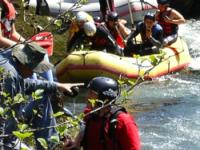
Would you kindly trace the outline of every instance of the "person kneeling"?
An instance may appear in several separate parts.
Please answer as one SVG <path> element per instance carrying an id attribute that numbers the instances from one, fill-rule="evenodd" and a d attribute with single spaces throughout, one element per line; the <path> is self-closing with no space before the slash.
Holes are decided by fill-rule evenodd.
<path id="1" fill-rule="evenodd" d="M 127 39 L 127 44 L 124 50 L 124 55 L 127 56 L 131 56 L 134 54 L 144 55 L 148 55 L 152 54 L 159 53 L 159 49 L 162 47 L 163 39 L 163 31 L 161 26 L 155 22 L 155 14 L 151 13 L 147 13 L 144 17 L 144 21 L 143 22 L 139 22 L 136 27 L 136 30 L 129 35 Z M 139 33 L 141 36 L 142 43 L 138 44 L 137 43 L 133 43 L 133 38 L 137 38 L 135 37 L 138 36 Z"/>

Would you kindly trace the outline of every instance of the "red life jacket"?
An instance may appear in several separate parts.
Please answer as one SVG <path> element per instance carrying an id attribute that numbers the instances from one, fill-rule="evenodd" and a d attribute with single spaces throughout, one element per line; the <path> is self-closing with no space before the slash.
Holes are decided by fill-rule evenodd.
<path id="1" fill-rule="evenodd" d="M 125 47 L 123 39 L 119 34 L 117 31 L 111 31 L 111 33 L 115 39 L 118 45 L 123 48 Z"/>
<path id="2" fill-rule="evenodd" d="M 93 150 L 91 149 L 98 150 L 119 150 L 120 148 L 117 143 L 115 137 L 115 128 L 117 121 L 116 119 L 118 115 L 122 112 L 126 113 L 126 112 L 125 108 L 121 107 L 114 107 L 111 111 L 111 117 L 109 118 L 99 117 L 99 116 L 94 114 L 86 118 L 86 127 L 84 135 L 84 138 L 82 142 L 83 148 L 85 150 Z"/>
<path id="3" fill-rule="evenodd" d="M 164 17 L 166 16 L 170 16 L 170 14 L 172 10 L 173 9 L 170 9 L 165 12 L 163 12 L 159 13 L 157 18 L 158 22 L 162 27 L 164 32 L 164 37 L 175 34 L 177 34 L 178 30 L 178 25 L 176 24 L 169 23 L 164 21 Z"/>
<path id="4" fill-rule="evenodd" d="M 95 45 L 97 47 L 105 47 L 106 44 L 107 46 L 107 42 L 105 38 L 100 36 L 95 36 L 90 38 L 94 39 L 91 41 L 93 41 L 93 45 Z M 95 24 L 97 28 L 101 26 L 101 23 L 95 22 Z"/>
<path id="5" fill-rule="evenodd" d="M 1 10 L 3 11 L 7 11 L 5 12 L 5 16 L 0 16 L 2 17 L 1 20 L 1 28 L 2 32 L 5 37 L 10 37 L 11 32 L 11 28 L 12 24 L 16 17 L 16 11 L 12 3 L 4 0 L 0 0 L 0 3 L 2 3 L 5 9 Z"/>

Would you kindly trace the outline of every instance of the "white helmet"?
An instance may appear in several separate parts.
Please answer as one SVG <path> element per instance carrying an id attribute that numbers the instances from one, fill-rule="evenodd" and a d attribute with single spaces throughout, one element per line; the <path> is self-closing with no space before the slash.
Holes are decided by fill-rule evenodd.
<path id="1" fill-rule="evenodd" d="M 86 22 L 87 20 L 88 14 L 87 13 L 83 11 L 79 11 L 78 13 L 77 11 L 76 18 L 77 22 Z"/>
<path id="2" fill-rule="evenodd" d="M 85 23 L 84 22 L 83 30 L 84 28 L 84 32 L 85 32 L 87 36 L 93 36 L 96 32 L 96 26 L 94 22 L 90 21 Z"/>

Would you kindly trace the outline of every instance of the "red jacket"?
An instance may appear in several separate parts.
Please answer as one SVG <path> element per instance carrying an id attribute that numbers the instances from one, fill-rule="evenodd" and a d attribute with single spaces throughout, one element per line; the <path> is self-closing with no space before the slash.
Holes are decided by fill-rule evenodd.
<path id="1" fill-rule="evenodd" d="M 139 150 L 141 149 L 140 138 L 138 133 L 138 129 L 134 119 L 130 114 L 123 112 L 117 116 L 118 123 L 117 121 L 117 126 L 115 130 L 115 137 L 110 138 L 108 132 L 109 126 L 109 122 L 108 118 L 105 122 L 105 125 L 103 125 L 103 120 L 105 119 L 97 117 L 88 119 L 86 123 L 86 127 L 85 136 L 83 142 L 84 142 L 83 146 L 84 150 Z M 106 133 L 105 134 L 104 138 L 102 138 L 102 133 Z M 104 128 L 101 127 L 104 126 Z"/>

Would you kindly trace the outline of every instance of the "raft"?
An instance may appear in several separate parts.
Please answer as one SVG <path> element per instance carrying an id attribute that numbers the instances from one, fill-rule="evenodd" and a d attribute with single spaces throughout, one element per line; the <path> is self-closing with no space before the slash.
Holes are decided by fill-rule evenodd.
<path id="1" fill-rule="evenodd" d="M 41 14 L 47 15 L 56 16 L 61 13 L 66 11 L 70 10 L 73 12 L 81 11 L 85 11 L 89 13 L 93 16 L 101 16 L 100 9 L 99 0 L 89 0 L 84 4 L 82 4 L 77 7 L 73 7 L 74 5 L 78 0 L 46 0 L 46 2 L 44 1 L 41 2 L 40 10 Z M 116 10 L 120 16 L 121 17 L 129 21 L 130 21 L 130 12 L 128 11 L 131 11 L 133 16 L 133 19 L 135 22 L 140 21 L 143 19 L 144 14 L 145 14 L 150 11 L 155 11 L 157 7 L 157 1 L 155 0 L 116 0 L 114 1 Z M 29 2 L 29 6 L 34 7 L 36 8 L 38 4 L 37 5 L 37 0 L 30 0 Z M 131 5 L 128 5 L 128 1 L 129 3 Z"/>
<path id="2" fill-rule="evenodd" d="M 159 77 L 174 72 L 184 69 L 190 62 L 191 58 L 189 53 L 188 48 L 184 40 L 179 37 L 176 42 L 169 46 L 162 49 L 160 54 L 154 54 L 149 56 L 133 57 L 124 57 L 100 51 L 75 51 L 71 53 L 59 63 L 56 66 L 56 74 L 59 82 L 86 82 L 90 81 L 93 77 L 100 76 L 104 76 L 111 77 L 115 79 L 120 79 L 118 78 L 134 80 L 139 77 L 143 77 L 145 79 L 151 79 Z M 157 63 L 151 59 L 154 59 L 158 59 Z"/>

